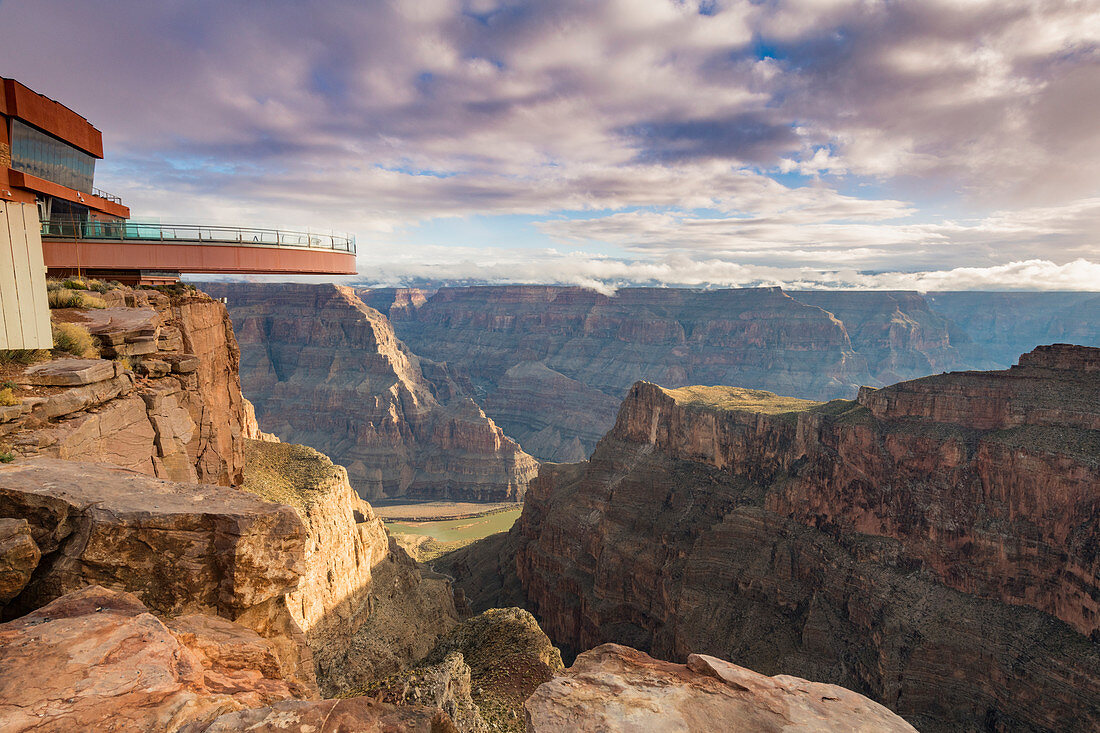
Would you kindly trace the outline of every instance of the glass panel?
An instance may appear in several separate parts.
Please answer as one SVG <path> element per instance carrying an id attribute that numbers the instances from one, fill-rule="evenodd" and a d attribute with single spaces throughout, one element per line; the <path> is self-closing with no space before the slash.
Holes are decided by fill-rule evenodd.
<path id="1" fill-rule="evenodd" d="M 11 142 L 12 168 L 79 191 L 92 193 L 95 157 L 44 133 L 18 120 L 12 119 Z"/>

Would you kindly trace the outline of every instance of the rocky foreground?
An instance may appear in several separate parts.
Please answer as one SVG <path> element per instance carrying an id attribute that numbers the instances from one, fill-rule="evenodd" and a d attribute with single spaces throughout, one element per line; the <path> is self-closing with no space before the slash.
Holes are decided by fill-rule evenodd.
<path id="1" fill-rule="evenodd" d="M 627 644 L 665 659 L 681 660 L 694 653 L 731 659 L 765 674 L 791 673 L 860 691 L 898 713 L 922 731 L 995 730 L 1094 730 L 1100 726 L 1100 534 L 1100 349 L 1056 345 L 1037 349 L 1007 371 L 945 374 L 860 393 L 859 400 L 811 403 L 740 388 L 663 388 L 643 382 L 633 386 L 612 429 L 584 464 L 544 465 L 528 493 L 523 515 L 510 533 L 459 551 L 440 561 L 476 607 L 504 602 L 527 606 L 567 655 L 608 642 Z"/>
<path id="2" fill-rule="evenodd" d="M 673 690 L 679 709 L 707 709 L 722 729 L 783 730 L 805 722 L 804 709 L 813 711 L 816 730 L 851 730 L 852 723 L 906 731 L 904 723 L 858 695 L 797 680 L 745 682 L 753 673 L 708 659 L 708 681 L 686 680 L 684 671 L 653 662 L 641 677 L 617 663 L 615 689 L 633 707 L 576 720 L 594 691 L 571 686 L 593 683 L 591 662 L 563 671 L 560 656 L 528 611 L 498 608 L 461 621 L 449 579 L 413 561 L 391 540 L 370 506 L 351 489 L 346 470 L 309 447 L 265 440 L 238 388 L 235 340 L 223 306 L 197 292 L 165 294 L 123 289 L 115 292 L 116 306 L 96 313 L 54 314 L 99 329 L 105 359 L 54 360 L 12 371 L 19 379 L 14 405 L 4 405 L 0 444 L 0 633 L 0 731 L 60 732 L 79 730 L 208 733 L 235 731 L 422 731 L 426 733 L 630 729 L 636 709 L 661 710 Z M 636 667 L 645 664 L 638 652 L 619 650 Z M 712 707 L 715 690 L 737 704 Z M 676 711 L 655 718 L 674 726 Z M 799 710 L 776 718 L 775 706 Z"/>
<path id="3" fill-rule="evenodd" d="M 483 501 L 518 501 L 537 470 L 537 463 L 487 417 L 449 372 L 446 365 L 418 358 L 397 339 L 386 317 L 364 304 L 351 289 L 328 285 L 210 284 L 205 286 L 215 297 L 226 297 L 242 350 L 241 381 L 265 429 L 288 441 L 313 446 L 347 468 L 352 484 L 367 500 L 401 496 Z"/>

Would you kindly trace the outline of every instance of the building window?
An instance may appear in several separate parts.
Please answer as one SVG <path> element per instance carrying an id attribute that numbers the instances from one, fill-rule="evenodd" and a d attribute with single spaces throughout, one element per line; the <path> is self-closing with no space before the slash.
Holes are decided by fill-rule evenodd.
<path id="1" fill-rule="evenodd" d="M 83 192 L 92 193 L 95 157 L 16 119 L 11 119 L 11 168 Z"/>

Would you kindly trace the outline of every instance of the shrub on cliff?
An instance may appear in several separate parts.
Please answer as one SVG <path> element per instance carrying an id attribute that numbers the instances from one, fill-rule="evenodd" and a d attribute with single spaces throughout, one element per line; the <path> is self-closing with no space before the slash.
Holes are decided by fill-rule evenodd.
<path id="1" fill-rule="evenodd" d="M 9 350 L 0 350 L 0 365 L 13 364 L 27 365 L 44 360 L 49 357 L 49 351 L 40 349 L 11 349 Z"/>
<path id="2" fill-rule="evenodd" d="M 80 357 L 94 357 L 98 356 L 95 340 L 85 327 L 73 323 L 58 323 L 53 325 L 54 355 L 58 356 L 65 354 Z"/>
<path id="3" fill-rule="evenodd" d="M 50 309 L 71 308 L 87 308 L 102 309 L 107 307 L 106 302 L 102 298 L 86 293 L 62 287 L 50 288 L 48 285 L 47 292 L 48 305 Z"/>
<path id="4" fill-rule="evenodd" d="M 0 390 L 0 406 L 13 406 L 21 403 L 21 400 L 15 396 L 12 387 L 5 387 Z"/>

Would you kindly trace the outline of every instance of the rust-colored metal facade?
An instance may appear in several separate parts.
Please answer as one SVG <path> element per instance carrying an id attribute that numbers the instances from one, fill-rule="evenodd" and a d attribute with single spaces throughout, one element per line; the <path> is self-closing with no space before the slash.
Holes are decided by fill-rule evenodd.
<path id="1" fill-rule="evenodd" d="M 12 79 L 0 78 L 0 200 L 37 205 L 41 213 L 53 210 L 78 211 L 84 225 L 97 222 L 118 223 L 130 219 L 130 209 L 117 198 L 90 187 L 94 161 L 103 158 L 102 133 L 74 111 Z M 181 273 L 355 274 L 354 239 L 327 247 L 273 245 L 262 242 L 215 242 L 177 238 L 172 241 L 130 241 L 101 236 L 94 239 L 55 235 L 51 214 L 43 213 L 43 259 L 51 275 L 81 274 L 130 282 L 160 282 L 177 279 Z M 84 177 L 75 180 L 80 189 L 49 178 L 49 166 L 36 167 L 21 163 L 17 152 L 13 161 L 13 142 L 24 141 L 31 137 L 45 147 L 56 146 L 63 158 L 74 159 L 86 168 Z"/>

